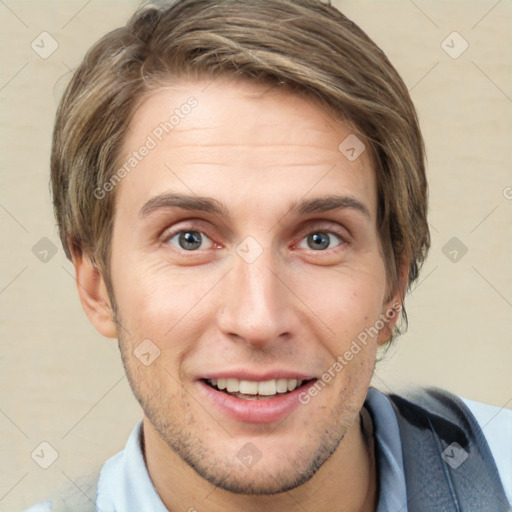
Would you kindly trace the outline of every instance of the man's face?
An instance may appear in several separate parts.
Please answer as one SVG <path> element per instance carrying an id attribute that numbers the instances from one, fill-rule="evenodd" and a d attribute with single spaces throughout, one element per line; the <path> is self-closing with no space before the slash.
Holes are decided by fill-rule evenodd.
<path id="1" fill-rule="evenodd" d="M 379 337 L 369 338 L 367 344 L 312 398 L 307 392 L 366 329 L 373 326 L 386 309 L 386 275 L 376 224 L 376 183 L 368 150 L 351 162 L 337 147 L 353 132 L 310 103 L 289 93 L 242 82 L 187 82 L 151 95 L 137 110 L 125 139 L 120 166 L 145 144 L 151 148 L 117 187 L 111 263 L 112 283 L 118 310 L 120 348 L 130 383 L 145 412 L 145 435 L 156 435 L 209 482 L 228 490 L 245 493 L 272 493 L 291 488 L 310 479 L 356 423 L 372 377 Z M 179 119 L 167 135 L 159 123 L 167 121 L 176 108 Z M 193 96 L 192 108 L 181 108 Z"/>

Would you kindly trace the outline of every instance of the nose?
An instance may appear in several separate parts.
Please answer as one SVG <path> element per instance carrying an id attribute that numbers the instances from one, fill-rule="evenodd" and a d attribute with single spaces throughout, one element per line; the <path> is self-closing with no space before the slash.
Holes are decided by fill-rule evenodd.
<path id="1" fill-rule="evenodd" d="M 293 302 L 293 296 L 284 281 L 284 276 L 280 274 L 269 253 L 264 251 L 258 259 L 250 263 L 246 262 L 243 258 L 236 256 L 234 266 L 224 283 L 222 307 L 218 310 L 218 326 L 223 333 L 232 338 L 242 340 L 255 347 L 262 348 L 273 343 L 278 340 L 284 340 L 291 337 L 296 333 L 298 321 Z"/>

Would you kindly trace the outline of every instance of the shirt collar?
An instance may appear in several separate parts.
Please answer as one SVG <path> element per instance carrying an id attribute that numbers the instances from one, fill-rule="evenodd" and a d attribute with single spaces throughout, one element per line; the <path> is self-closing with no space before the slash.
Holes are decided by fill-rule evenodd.
<path id="1" fill-rule="evenodd" d="M 142 421 L 133 428 L 124 450 L 110 459 L 103 465 L 98 482 L 97 501 L 97 512 L 138 512 L 142 511 L 167 512 L 150 479 L 144 460 L 142 448 Z M 379 495 L 377 512 L 407 512 L 407 502 L 402 453 L 399 429 L 395 413 L 387 397 L 376 389 L 370 387 L 365 404 L 372 417 L 374 425 L 377 465 L 379 478 Z"/>
<path id="2" fill-rule="evenodd" d="M 408 512 L 407 499 L 403 460 L 399 428 L 395 413 L 388 398 L 382 392 L 370 387 L 366 400 L 365 405 L 372 416 L 374 427 L 377 463 L 380 493 L 376 512 Z"/>
<path id="3" fill-rule="evenodd" d="M 139 512 L 143 511 L 160 512 L 168 512 L 155 489 L 151 480 L 145 464 L 142 448 L 142 422 L 139 422 L 132 431 L 124 449 L 105 463 L 101 470 L 98 483 L 96 504 L 97 512 Z"/>

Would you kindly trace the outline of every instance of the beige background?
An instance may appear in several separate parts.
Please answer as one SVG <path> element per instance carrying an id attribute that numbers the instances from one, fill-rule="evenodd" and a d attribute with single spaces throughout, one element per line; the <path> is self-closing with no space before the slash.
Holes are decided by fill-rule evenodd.
<path id="1" fill-rule="evenodd" d="M 51 131 L 56 105 L 71 70 L 77 66 L 87 48 L 101 35 L 125 21 L 138 2 L 74 1 L 59 2 L 6 0 L 0 3 L 1 57 L 0 83 L 1 125 L 1 158 L 0 217 L 2 233 L 0 287 L 2 344 L 1 357 L 0 433 L 2 441 L 0 497 L 0 511 L 20 510 L 58 486 L 95 467 L 122 447 L 140 412 L 124 378 L 115 343 L 96 334 L 82 310 L 74 287 L 72 268 L 59 245 L 48 190 L 48 163 Z M 512 278 L 510 225 L 512 202 L 512 138 L 511 35 L 512 1 L 403 1 L 335 2 L 382 46 L 406 81 L 417 106 L 428 149 L 433 247 L 419 283 L 407 300 L 411 328 L 378 367 L 375 382 L 378 387 L 395 390 L 407 383 L 436 384 L 468 398 L 508 407 L 512 406 Z M 31 460 L 31 452 L 43 441 L 50 442 L 60 456 L 46 471 Z M 441 42 L 455 30 L 470 44 L 468 50 L 455 60 L 442 50 Z M 58 43 L 58 50 L 43 60 L 30 46 L 46 30 Z M 33 246 L 45 236 L 59 248 L 56 254 L 44 264 L 32 252 Z M 455 236 L 469 249 L 455 264 L 443 252 L 444 245 Z M 454 39 L 454 51 L 461 48 L 461 40 Z"/>

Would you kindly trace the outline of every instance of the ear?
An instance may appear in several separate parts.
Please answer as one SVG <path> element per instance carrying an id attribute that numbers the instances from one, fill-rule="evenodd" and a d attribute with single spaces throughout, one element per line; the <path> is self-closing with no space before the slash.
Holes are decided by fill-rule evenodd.
<path id="1" fill-rule="evenodd" d="M 383 311 L 381 313 L 381 318 L 384 323 L 384 327 L 380 330 L 377 342 L 381 347 L 391 339 L 393 329 L 401 315 L 404 300 L 407 287 L 409 272 L 409 264 L 401 259 L 398 270 L 398 285 L 396 288 L 395 292 L 384 305 Z"/>
<path id="2" fill-rule="evenodd" d="M 114 314 L 103 277 L 100 271 L 93 262 L 90 256 L 75 249 L 71 249 L 72 260 L 75 270 L 75 277 L 77 289 L 82 306 L 90 321 L 97 331 L 104 336 L 110 338 L 117 338 L 117 332 L 116 325 L 114 321 Z"/>

